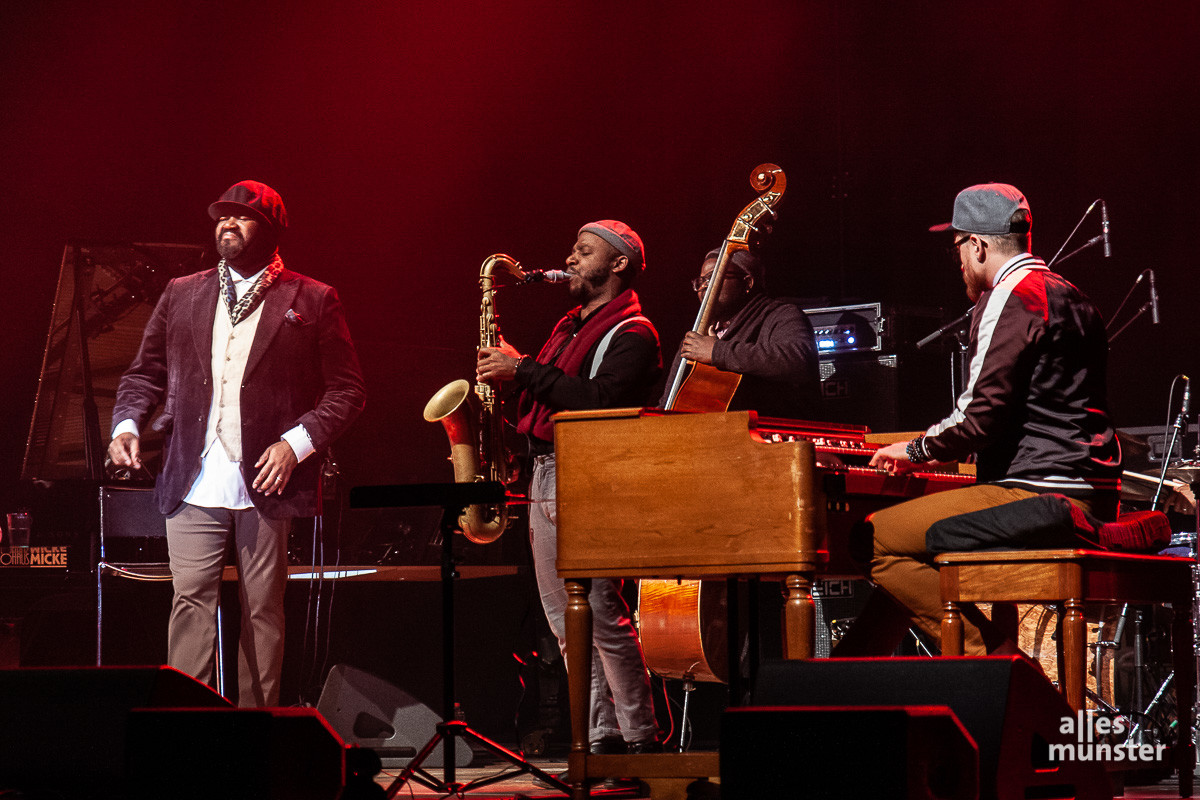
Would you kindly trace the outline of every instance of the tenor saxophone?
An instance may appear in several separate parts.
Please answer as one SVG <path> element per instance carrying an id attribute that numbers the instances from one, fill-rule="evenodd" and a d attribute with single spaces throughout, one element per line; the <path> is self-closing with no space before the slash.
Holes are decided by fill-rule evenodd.
<path id="1" fill-rule="evenodd" d="M 475 382 L 474 393 L 478 399 L 478 413 L 471 413 L 471 387 L 467 380 L 459 379 L 444 386 L 429 400 L 424 410 L 424 420 L 431 422 L 441 422 L 450 441 L 452 463 L 456 482 L 495 481 L 508 484 L 511 474 L 509 453 L 504 441 L 504 421 L 501 401 L 495 388 L 487 383 Z M 501 266 L 522 282 L 529 279 L 517 261 L 505 254 L 495 254 L 488 257 L 481 266 L 479 280 L 482 296 L 480 319 L 480 347 L 496 347 L 499 342 L 499 330 L 494 305 L 495 284 L 494 271 Z M 507 504 L 469 505 L 458 519 L 459 528 L 469 541 L 481 544 L 494 543 L 509 525 Z"/>

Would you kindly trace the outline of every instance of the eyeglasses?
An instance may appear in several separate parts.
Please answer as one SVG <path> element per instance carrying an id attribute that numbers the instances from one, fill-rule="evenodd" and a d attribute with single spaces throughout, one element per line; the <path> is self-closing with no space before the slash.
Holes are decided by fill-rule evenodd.
<path id="1" fill-rule="evenodd" d="M 957 264 L 959 260 L 959 251 L 962 245 L 970 241 L 971 236 L 968 235 L 956 240 L 951 244 L 947 246 L 947 255 Z"/>
<path id="2" fill-rule="evenodd" d="M 712 276 L 710 273 L 709 275 L 695 278 L 691 280 L 691 285 L 694 291 L 698 292 L 703 291 L 711 284 Z M 751 276 L 746 273 L 727 272 L 725 276 L 728 279 L 736 279 L 743 280 Z"/>

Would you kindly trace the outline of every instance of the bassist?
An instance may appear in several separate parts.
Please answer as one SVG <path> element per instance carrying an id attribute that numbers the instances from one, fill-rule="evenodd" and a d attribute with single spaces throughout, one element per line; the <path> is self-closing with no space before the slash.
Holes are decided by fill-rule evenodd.
<path id="1" fill-rule="evenodd" d="M 686 333 L 671 370 L 673 375 L 683 358 L 743 376 L 729 405 L 730 410 L 752 409 L 765 416 L 804 419 L 819 419 L 819 388 L 818 357 L 812 325 L 803 311 L 792 302 L 770 298 L 765 291 L 765 273 L 761 259 L 749 250 L 738 250 L 732 255 L 719 291 L 713 298 L 710 325 L 706 333 L 691 331 Z M 719 252 L 719 247 L 706 254 L 699 277 L 692 281 L 692 288 L 703 297 L 717 263 Z M 665 392 L 660 405 L 668 400 Z"/>

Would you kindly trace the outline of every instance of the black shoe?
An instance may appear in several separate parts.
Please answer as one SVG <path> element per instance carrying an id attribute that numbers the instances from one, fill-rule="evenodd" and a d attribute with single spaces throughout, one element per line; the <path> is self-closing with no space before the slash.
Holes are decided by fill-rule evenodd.
<path id="1" fill-rule="evenodd" d="M 589 750 L 590 754 L 594 755 L 617 754 L 625 754 L 627 751 L 627 744 L 621 736 L 617 735 L 607 735 L 596 741 L 590 743 Z"/>
<path id="2" fill-rule="evenodd" d="M 629 754 L 642 754 L 663 753 L 663 743 L 654 737 L 643 741 L 625 743 L 625 751 Z"/>

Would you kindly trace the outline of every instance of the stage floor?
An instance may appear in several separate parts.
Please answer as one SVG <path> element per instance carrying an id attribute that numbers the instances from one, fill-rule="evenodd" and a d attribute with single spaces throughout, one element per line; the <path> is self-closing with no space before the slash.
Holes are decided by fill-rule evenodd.
<path id="1" fill-rule="evenodd" d="M 465 797 L 481 800 L 513 800 L 562 797 L 557 791 L 537 785 L 526 773 L 504 781 L 474 789 L 466 793 Z M 1149 785 L 1127 786 L 1123 795 L 1116 795 L 1125 800 L 1165 800 L 1178 797 L 1178 782 L 1175 775 Z M 505 765 L 501 763 L 482 763 L 482 756 L 477 756 L 470 766 L 457 769 L 455 778 L 458 783 L 465 784 L 499 774 Z M 656 793 L 646 791 L 646 784 L 621 788 L 594 788 L 591 794 L 598 797 L 617 798 L 653 797 Z M 398 797 L 426 798 L 445 797 L 411 780 L 400 790 Z M 565 772 L 567 765 L 564 759 L 530 759 L 531 763 L 540 769 L 553 775 Z M 401 772 L 397 768 L 378 775 L 375 781 L 386 789 Z M 719 799 L 719 787 L 715 783 L 707 790 L 693 795 L 698 800 Z M 442 769 L 427 770 L 437 779 L 443 779 Z M 797 776 L 797 787 L 802 786 L 802 778 Z"/>

